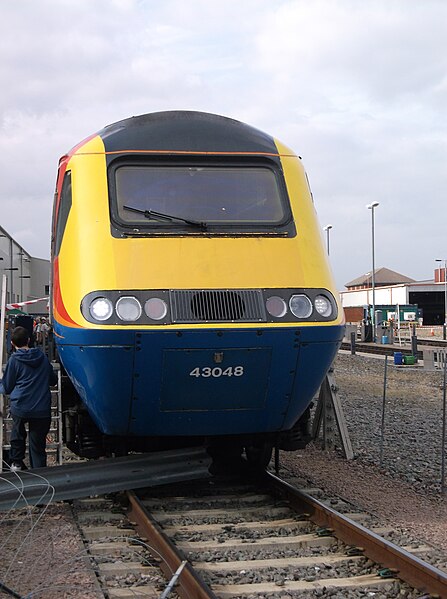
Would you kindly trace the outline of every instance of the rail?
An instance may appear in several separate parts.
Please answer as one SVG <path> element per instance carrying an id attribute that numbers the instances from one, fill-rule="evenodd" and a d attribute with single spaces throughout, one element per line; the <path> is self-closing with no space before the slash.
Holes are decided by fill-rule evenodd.
<path id="1" fill-rule="evenodd" d="M 184 550 L 196 555 L 199 551 L 195 543 L 206 552 L 213 552 L 220 546 L 229 556 L 234 548 L 248 550 L 275 548 L 280 552 L 281 542 L 276 539 L 256 539 L 251 541 L 243 535 L 242 540 L 231 536 L 227 543 L 217 533 L 227 528 L 235 532 L 238 528 L 242 531 L 272 528 L 276 525 L 268 520 L 263 523 L 255 514 L 266 508 L 257 507 L 253 494 L 246 497 L 247 507 L 209 507 L 219 504 L 226 492 L 215 488 L 215 499 L 206 498 L 203 508 L 199 509 L 190 506 L 196 497 L 194 486 L 192 496 L 183 488 L 176 487 L 174 496 L 165 495 L 153 500 L 140 499 L 132 490 L 128 492 L 128 519 L 137 526 L 139 533 L 146 541 L 172 586 L 175 574 L 179 573 L 175 591 L 184 599 L 203 599 L 219 597 L 243 597 L 267 592 L 272 587 L 275 593 L 276 586 L 268 581 L 261 583 L 219 584 L 219 579 L 209 587 L 198 572 L 202 572 L 269 567 L 282 567 L 287 563 L 313 563 L 312 558 L 278 559 L 279 565 L 274 565 L 275 560 L 267 558 L 259 559 L 248 558 L 244 561 L 223 562 L 217 555 L 217 562 L 201 561 L 193 565 L 185 555 Z M 260 488 L 254 492 L 265 498 L 266 485 L 273 496 L 281 500 L 274 509 L 276 517 L 287 518 L 283 512 L 289 508 L 306 517 L 321 529 L 328 531 L 329 537 L 334 537 L 351 547 L 352 555 L 365 556 L 389 573 L 391 579 L 398 578 L 423 592 L 442 598 L 447 598 L 447 574 L 326 505 L 317 499 L 295 488 L 272 473 L 264 472 L 257 481 Z M 184 530 L 216 532 L 217 537 L 210 541 L 179 541 L 180 548 L 169 537 L 183 528 L 169 523 L 173 513 L 182 514 L 181 504 L 186 507 L 185 520 L 199 519 L 201 509 L 218 522 L 225 512 L 237 512 L 235 524 L 189 524 Z M 373 573 L 348 579 L 321 579 L 321 585 L 337 584 L 337 588 L 374 585 L 378 583 L 379 577 Z M 303 537 L 287 536 L 283 539 L 289 548 L 303 544 Z M 296 580 L 287 582 L 284 591 L 302 589 L 306 582 Z M 238 519 L 247 511 L 254 517 L 253 523 Z M 165 505 L 174 502 L 178 507 L 165 511 Z M 282 520 L 282 525 L 286 527 L 289 520 Z M 155 517 L 149 512 L 155 509 Z"/>
<path id="2" fill-rule="evenodd" d="M 413 355 L 411 348 L 407 347 L 402 347 L 385 344 L 379 344 L 360 342 L 356 342 L 355 347 L 355 353 L 368 353 L 376 355 L 387 355 L 392 356 L 396 352 L 400 352 L 404 355 Z M 340 349 L 348 351 L 351 351 L 351 344 L 344 341 L 341 345 Z M 418 349 L 417 357 L 421 359 L 423 358 L 423 351 Z"/>
<path id="3" fill-rule="evenodd" d="M 265 479 L 269 486 L 286 498 L 297 511 L 310 514 L 312 520 L 320 526 L 333 529 L 336 536 L 345 543 L 362 549 L 363 553 L 372 560 L 397 571 L 397 575 L 404 581 L 426 593 L 436 594 L 440 597 L 447 597 L 447 574 L 406 551 L 332 509 L 311 496 L 301 492 L 272 473 L 266 472 Z"/>
<path id="4" fill-rule="evenodd" d="M 137 497 L 131 490 L 127 492 L 130 507 L 128 516 L 131 521 L 135 522 L 138 530 L 141 535 L 149 540 L 149 544 L 162 559 L 160 566 L 168 580 L 171 579 L 181 566 L 183 562 L 187 562 L 178 577 L 179 586 L 175 588 L 178 594 L 186 599 L 217 599 L 217 597 L 198 575 L 189 561 L 187 561 L 182 553 L 162 530 L 159 524 L 152 518 L 150 514 Z"/>

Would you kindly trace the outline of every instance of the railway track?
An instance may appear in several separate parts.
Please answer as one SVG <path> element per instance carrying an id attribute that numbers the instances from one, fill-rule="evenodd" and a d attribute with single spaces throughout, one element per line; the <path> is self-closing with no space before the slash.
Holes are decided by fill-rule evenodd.
<path id="1" fill-rule="evenodd" d="M 378 344 L 362 343 L 358 342 L 360 343 L 356 343 L 355 349 L 356 353 L 364 353 L 378 355 L 384 355 L 393 356 L 394 352 L 400 352 L 404 355 L 413 355 L 412 351 L 410 347 L 402 347 Z M 340 349 L 348 351 L 351 351 L 351 343 L 342 342 Z M 418 349 L 417 357 L 421 359 L 423 358 L 423 351 Z"/>
<path id="2" fill-rule="evenodd" d="M 395 345 L 380 344 L 378 343 L 374 344 L 372 343 L 356 342 L 356 352 L 376 354 L 377 355 L 388 355 L 392 356 L 395 352 L 400 352 L 404 355 L 413 355 L 409 338 L 402 340 L 407 345 L 403 347 Z M 418 347 L 428 346 L 429 347 L 447 348 L 447 341 L 439 339 L 424 339 L 418 339 Z M 343 342 L 341 345 L 341 350 L 351 351 L 351 344 L 347 342 Z M 417 357 L 423 359 L 423 350 L 418 348 Z"/>
<path id="3" fill-rule="evenodd" d="M 111 522 L 102 523 L 96 500 L 81 517 L 83 532 L 96 563 L 96 570 L 109 598 L 167 597 L 170 592 L 162 593 L 167 584 L 160 576 L 159 566 L 178 595 L 187 599 L 278 597 L 345 597 L 374 596 L 367 593 L 376 593 L 384 597 L 421 597 L 425 593 L 447 598 L 447 574 L 431 566 L 419 558 L 429 547 L 400 548 L 385 539 L 393 531 L 368 529 L 365 515 L 343 515 L 313 496 L 320 491 L 301 492 L 269 472 L 261 482 L 236 479 L 218 479 L 194 485 L 185 484 L 153 489 L 145 493 L 131 491 L 126 494 L 128 523 L 123 523 L 122 509 L 118 509 Z"/>

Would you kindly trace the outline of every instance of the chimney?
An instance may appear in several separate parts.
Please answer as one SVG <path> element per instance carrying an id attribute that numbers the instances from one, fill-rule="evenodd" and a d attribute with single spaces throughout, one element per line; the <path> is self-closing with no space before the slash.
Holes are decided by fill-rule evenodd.
<path id="1" fill-rule="evenodd" d="M 437 283 L 441 282 L 445 282 L 445 277 L 446 271 L 444 267 L 439 268 L 435 269 L 434 274 L 434 282 Z"/>

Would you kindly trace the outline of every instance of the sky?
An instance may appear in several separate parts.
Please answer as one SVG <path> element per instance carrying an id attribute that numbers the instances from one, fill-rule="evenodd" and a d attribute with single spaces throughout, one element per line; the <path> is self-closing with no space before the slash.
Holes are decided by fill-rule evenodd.
<path id="1" fill-rule="evenodd" d="M 58 159 L 73 146 L 106 125 L 134 115 L 164 110 L 200 110 L 238 119 L 275 136 L 301 156 L 309 178 L 321 227 L 330 224 L 330 259 L 338 288 L 372 269 L 372 228 L 370 202 L 380 202 L 374 211 L 376 267 L 384 266 L 418 280 L 432 278 L 436 259 L 447 259 L 447 118 L 447 2 L 443 0 L 109 0 L 0 0 L 0 224 L 33 256 L 49 259 L 51 214 Z"/>

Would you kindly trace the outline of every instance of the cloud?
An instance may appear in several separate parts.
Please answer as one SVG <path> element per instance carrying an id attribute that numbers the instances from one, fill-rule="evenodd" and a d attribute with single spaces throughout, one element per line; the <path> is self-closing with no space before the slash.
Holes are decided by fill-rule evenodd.
<path id="1" fill-rule="evenodd" d="M 152 0 L 23 0 L 2 3 L 0 25 L 0 77 L 3 85 L 0 100 L 0 194 L 1 222 L 32 254 L 48 257 L 50 215 L 58 157 L 82 139 L 116 120 L 157 110 L 190 109 L 209 111 L 239 119 L 275 135 L 302 155 L 309 175 L 322 225 L 331 222 L 331 257 L 339 286 L 370 268 L 369 213 L 364 206 L 374 200 L 381 201 L 377 214 L 377 262 L 411 276 L 425 278 L 431 274 L 432 258 L 446 255 L 443 223 L 442 212 L 447 178 L 445 167 L 447 137 L 444 113 L 447 100 L 447 55 L 445 51 L 446 3 L 441 0 L 364 0 L 283 0 L 208 1 Z M 425 240 L 411 256 L 403 249 L 423 234 Z"/>
<path id="2" fill-rule="evenodd" d="M 439 1 L 417 2 L 387 1 L 379 0 L 359 3 L 354 0 L 337 1 L 317 0 L 310 2 L 299 0 L 283 4 L 265 23 L 257 38 L 261 69 L 268 71 L 292 93 L 307 96 L 318 84 L 322 96 L 337 104 L 337 98 L 328 98 L 332 93 L 341 93 L 344 100 L 351 96 L 355 103 L 360 98 L 381 102 L 385 100 L 389 103 L 411 95 L 424 95 L 439 85 L 439 81 L 446 77 L 447 54 L 440 51 L 444 42 L 447 5 Z"/>

